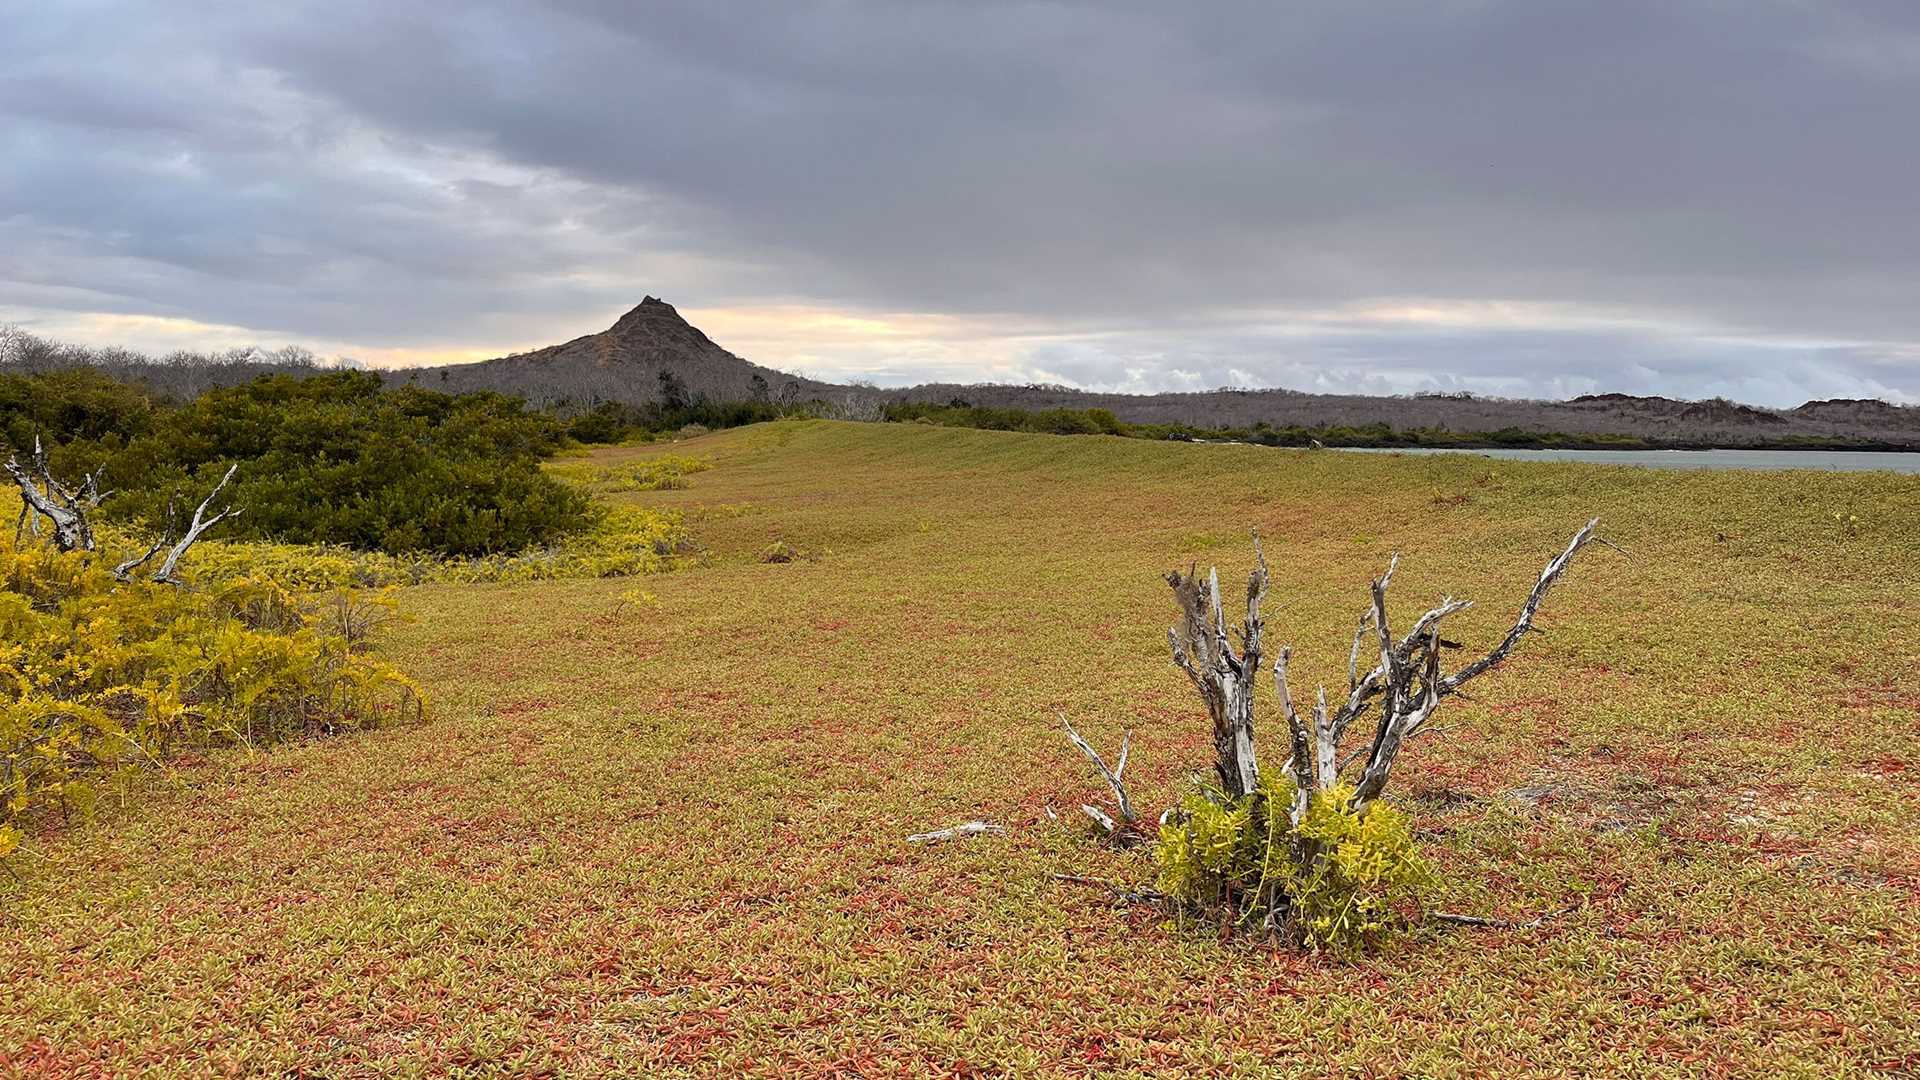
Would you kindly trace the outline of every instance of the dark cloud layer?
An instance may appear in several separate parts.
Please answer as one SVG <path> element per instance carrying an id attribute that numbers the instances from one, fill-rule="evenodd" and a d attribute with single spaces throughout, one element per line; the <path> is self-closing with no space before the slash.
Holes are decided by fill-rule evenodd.
<path id="1" fill-rule="evenodd" d="M 51 323 L 102 313 L 149 315 L 374 349 L 505 348 L 592 329 L 645 291 L 722 311 L 787 305 L 857 314 L 946 315 L 966 332 L 946 342 L 850 336 L 755 358 L 889 378 L 1022 375 L 1149 390 L 1211 380 L 1348 389 L 1472 386 L 1516 394 L 1621 389 L 1776 401 L 1846 392 L 1920 398 L 1920 6 L 1897 0 L 1557 3 L 1552 0 L 1173 5 L 1024 3 L 637 4 L 572 0 L 550 4 L 61 4 L 0 9 L 0 316 Z"/>

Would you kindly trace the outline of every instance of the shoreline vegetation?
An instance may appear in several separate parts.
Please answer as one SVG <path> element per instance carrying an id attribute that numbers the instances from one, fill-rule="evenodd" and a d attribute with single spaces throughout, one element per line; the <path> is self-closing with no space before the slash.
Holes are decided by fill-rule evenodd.
<path id="1" fill-rule="evenodd" d="M 136 413 L 183 411 L 212 396 L 312 398 L 331 395 L 292 387 L 315 379 L 336 396 L 368 401 L 375 388 L 400 396 L 438 405 L 457 401 L 504 424 L 510 440 L 557 438 L 591 446 L 645 440 L 687 428 L 721 429 L 792 416 L 1059 434 L 1101 434 L 1157 440 L 1365 449 L 1657 451 L 1716 450 L 1920 452 L 1920 408 L 1867 399 L 1819 399 L 1791 409 L 1763 409 L 1721 399 L 1690 401 L 1614 393 L 1585 395 L 1566 401 L 1526 401 L 1447 392 L 1377 397 L 1240 389 L 1137 395 L 1101 394 L 1048 385 L 928 385 L 900 388 L 831 384 L 758 367 L 720 348 L 663 302 L 649 298 L 606 332 L 537 353 L 463 365 L 345 374 L 298 348 L 164 357 L 57 343 L 0 325 L 0 416 L 15 443 L 39 429 L 55 441 L 147 434 Z M 476 554 L 519 541 L 516 535 L 467 537 Z M 514 403 L 543 430 L 514 429 Z M 545 507 L 556 520 L 568 517 L 567 506 Z M 262 376 L 283 376 L 281 383 L 260 384 Z"/>
<path id="2" fill-rule="evenodd" d="M 1123 422 L 1107 409 L 1049 409 L 990 408 L 961 404 L 895 403 L 883 408 L 884 420 L 969 428 L 1057 434 L 1100 434 L 1155 440 L 1246 444 L 1301 448 L 1317 445 L 1341 449 L 1413 449 L 1646 450 L 1791 450 L 1920 453 L 1920 444 L 1835 437 L 1800 436 L 1735 443 L 1720 440 L 1660 439 L 1623 435 L 1592 435 L 1510 428 L 1491 432 L 1460 432 L 1442 428 L 1398 429 L 1384 423 L 1366 425 L 1276 426 L 1260 422 L 1244 427 L 1206 427 L 1184 424 L 1139 424 Z"/>

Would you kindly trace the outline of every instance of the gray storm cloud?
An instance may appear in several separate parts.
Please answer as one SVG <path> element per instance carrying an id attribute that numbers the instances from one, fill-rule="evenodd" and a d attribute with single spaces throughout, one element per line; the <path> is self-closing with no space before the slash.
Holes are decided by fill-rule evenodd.
<path id="1" fill-rule="evenodd" d="M 12 5 L 0 12 L 0 318 L 65 325 L 84 315 L 149 315 L 363 347 L 510 347 L 588 332 L 648 291 L 698 309 L 793 305 L 851 313 L 920 313 L 1023 330 L 993 343 L 995 363 L 969 360 L 968 342 L 810 341 L 803 360 L 818 375 L 876 373 L 888 381 L 1021 376 L 1137 390 L 1237 383 L 1390 391 L 1435 387 L 1549 395 L 1608 388 L 1793 404 L 1809 395 L 1920 396 L 1920 7 L 1900 2 L 1476 2 L 1261 4 L 796 3 L 647 5 L 576 2 L 540 4 Z M 1355 325 L 1354 309 L 1405 313 Z"/>

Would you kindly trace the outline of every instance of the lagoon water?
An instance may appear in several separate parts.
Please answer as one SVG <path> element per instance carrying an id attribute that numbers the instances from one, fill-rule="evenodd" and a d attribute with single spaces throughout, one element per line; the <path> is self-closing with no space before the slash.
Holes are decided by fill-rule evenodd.
<path id="1" fill-rule="evenodd" d="M 1760 470 L 1802 469 L 1832 471 L 1863 471 L 1882 470 L 1920 475 L 1920 453 L 1804 450 L 1583 450 L 1537 449 L 1353 448 L 1356 452 L 1418 454 L 1476 454 L 1487 457 L 1514 460 L 1575 461 L 1603 464 L 1620 464 L 1661 468 L 1751 469 Z"/>

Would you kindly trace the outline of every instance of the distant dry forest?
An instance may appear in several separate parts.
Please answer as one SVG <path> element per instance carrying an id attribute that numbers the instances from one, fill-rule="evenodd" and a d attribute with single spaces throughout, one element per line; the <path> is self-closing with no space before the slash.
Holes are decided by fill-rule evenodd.
<path id="1" fill-rule="evenodd" d="M 721 428 L 794 414 L 1065 434 L 1107 434 L 1141 438 L 1237 441 L 1291 446 L 1621 449 L 1775 448 L 1920 451 L 1920 408 L 1867 399 L 1812 400 L 1792 409 L 1766 409 L 1719 399 L 1692 401 L 1611 393 L 1548 401 L 1482 397 L 1464 393 L 1379 397 L 1240 388 L 1147 395 L 1096 393 L 1049 385 L 929 384 L 900 389 L 826 383 L 755 365 L 719 347 L 664 302 L 650 297 L 605 331 L 540 350 L 477 363 L 377 372 L 389 387 L 410 386 L 453 394 L 489 392 L 522 398 L 531 409 L 553 415 L 580 442 L 605 442 L 691 424 Z M 164 401 L 189 401 L 210 388 L 240 385 L 265 375 L 309 376 L 332 370 L 309 351 L 296 348 L 150 356 L 119 348 L 94 348 L 56 342 L 16 329 L 0 328 L 0 375 L 23 376 L 87 368 Z"/>

